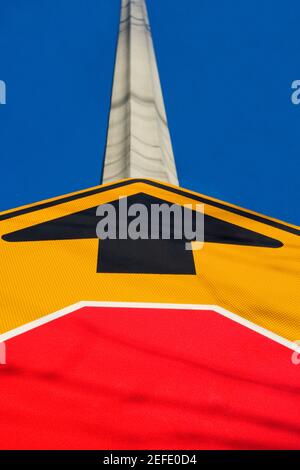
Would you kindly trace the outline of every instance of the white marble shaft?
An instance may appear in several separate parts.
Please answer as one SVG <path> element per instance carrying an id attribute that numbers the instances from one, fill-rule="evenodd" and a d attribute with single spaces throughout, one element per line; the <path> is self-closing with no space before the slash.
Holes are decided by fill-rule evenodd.
<path id="1" fill-rule="evenodd" d="M 103 173 L 103 183 L 114 181 L 125 178 L 151 178 L 179 185 L 178 180 L 159 77 L 146 7 L 144 0 L 122 0 L 121 18 L 114 76 L 113 88 L 107 141 Z"/>

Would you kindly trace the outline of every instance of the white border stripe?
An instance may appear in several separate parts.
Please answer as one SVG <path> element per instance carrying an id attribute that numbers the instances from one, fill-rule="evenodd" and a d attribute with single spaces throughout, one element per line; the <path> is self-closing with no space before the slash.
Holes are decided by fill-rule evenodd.
<path id="1" fill-rule="evenodd" d="M 182 310 L 182 309 L 199 311 L 204 310 L 212 310 L 229 319 L 278 343 L 294 351 L 299 352 L 299 345 L 280 336 L 248 320 L 221 307 L 214 305 L 210 305 L 159 303 L 120 302 L 90 301 L 82 301 L 72 305 L 21 326 L 0 335 L 0 343 L 36 328 L 85 307 L 104 307 L 125 308 L 174 309 Z"/>

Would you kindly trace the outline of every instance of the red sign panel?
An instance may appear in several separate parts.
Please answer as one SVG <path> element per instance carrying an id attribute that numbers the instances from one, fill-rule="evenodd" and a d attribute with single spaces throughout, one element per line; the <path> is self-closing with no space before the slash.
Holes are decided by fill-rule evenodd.
<path id="1" fill-rule="evenodd" d="M 1 401 L 0 408 L 0 448 L 5 449 L 235 449 L 300 448 L 300 368 L 292 364 L 290 349 L 214 311 L 159 308 L 143 308 L 85 307 L 15 337 L 6 342 L 6 364 L 0 366 Z"/>

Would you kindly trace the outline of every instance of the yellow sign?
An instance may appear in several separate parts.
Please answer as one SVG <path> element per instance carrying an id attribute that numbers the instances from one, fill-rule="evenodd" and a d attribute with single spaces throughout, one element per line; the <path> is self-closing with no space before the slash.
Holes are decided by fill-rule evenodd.
<path id="1" fill-rule="evenodd" d="M 4 333 L 81 301 L 110 301 L 216 305 L 242 317 L 284 338 L 292 341 L 300 339 L 300 230 L 296 227 L 184 189 L 151 180 L 129 179 L 56 198 L 0 213 L 1 288 L 0 303 L 1 310 L 0 333 Z M 158 201 L 181 206 L 188 204 L 196 211 L 199 204 L 204 204 L 205 224 L 204 244 L 202 250 L 185 251 L 182 244 L 164 240 L 99 240 L 96 235 L 97 216 L 96 211 L 98 206 L 116 201 L 125 196 L 134 203 Z"/>

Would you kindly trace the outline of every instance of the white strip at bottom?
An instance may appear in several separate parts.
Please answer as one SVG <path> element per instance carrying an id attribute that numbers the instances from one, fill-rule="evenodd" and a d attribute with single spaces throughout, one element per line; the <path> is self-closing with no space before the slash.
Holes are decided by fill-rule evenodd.
<path id="1" fill-rule="evenodd" d="M 28 323 L 0 335 L 0 342 L 4 342 L 12 338 L 24 333 L 64 316 L 76 311 L 85 307 L 100 307 L 127 308 L 172 309 L 201 311 L 202 310 L 212 310 L 227 318 L 252 330 L 294 351 L 299 352 L 299 345 L 280 336 L 248 320 L 221 307 L 213 305 L 182 304 L 162 303 L 118 302 L 92 301 L 81 301 L 72 305 Z"/>

